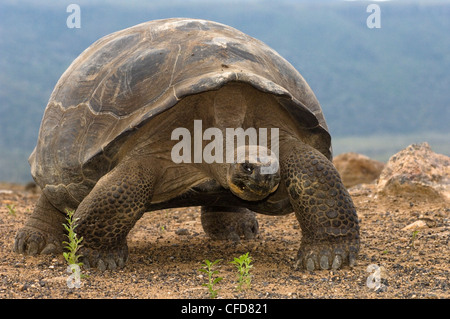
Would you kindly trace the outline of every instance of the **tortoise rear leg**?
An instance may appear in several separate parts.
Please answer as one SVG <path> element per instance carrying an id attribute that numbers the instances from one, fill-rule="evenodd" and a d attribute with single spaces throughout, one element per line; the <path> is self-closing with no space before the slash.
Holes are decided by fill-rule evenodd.
<path id="1" fill-rule="evenodd" d="M 62 252 L 62 242 L 64 239 L 64 231 L 63 223 L 66 223 L 65 214 L 56 209 L 53 205 L 52 206 L 43 193 L 37 203 L 33 213 L 27 221 L 24 227 L 17 232 L 13 250 L 16 252 L 29 255 L 56 253 Z"/>
<path id="2" fill-rule="evenodd" d="M 94 267 L 101 270 L 121 268 L 125 265 L 128 255 L 128 251 L 126 239 L 128 233 L 145 211 L 146 207 L 153 193 L 155 177 L 153 173 L 155 171 L 148 165 L 148 161 L 141 161 L 127 162 L 120 165 L 99 180 L 96 185 L 86 198 L 81 202 L 73 218 L 78 218 L 76 231 L 78 235 L 83 237 L 83 246 L 80 250 L 81 260 L 86 267 Z"/>
<path id="3" fill-rule="evenodd" d="M 239 242 L 242 235 L 245 239 L 254 239 L 259 232 L 259 228 L 255 213 L 245 208 L 237 207 L 207 206 L 203 206 L 201 210 L 201 220 L 203 228 L 206 234 L 213 239 L 218 240 L 230 240 Z"/>
<path id="4" fill-rule="evenodd" d="M 351 198 L 344 186 L 337 171 L 331 162 L 317 150 L 297 140 L 292 140 L 283 146 L 281 154 L 285 156 L 281 160 L 282 176 L 289 194 L 291 204 L 294 210 L 302 231 L 302 241 L 298 256 L 298 264 L 307 270 L 337 268 L 345 264 L 354 265 L 359 248 L 359 230 L 357 214 Z"/>

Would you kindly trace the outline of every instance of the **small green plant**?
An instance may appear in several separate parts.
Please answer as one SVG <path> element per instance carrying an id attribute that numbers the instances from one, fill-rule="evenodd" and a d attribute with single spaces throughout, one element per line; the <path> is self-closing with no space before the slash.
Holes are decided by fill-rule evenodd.
<path id="1" fill-rule="evenodd" d="M 13 204 L 6 204 L 6 206 L 8 210 L 8 214 L 12 216 L 16 216 L 16 214 L 15 205 Z"/>
<path id="2" fill-rule="evenodd" d="M 64 246 L 68 251 L 62 253 L 65 259 L 69 265 L 76 265 L 81 268 L 82 264 L 79 260 L 81 256 L 77 254 L 78 251 L 81 246 L 81 243 L 84 237 L 78 238 L 76 232 L 75 233 L 76 223 L 77 219 L 73 219 L 73 214 L 74 216 L 75 211 L 66 210 L 67 215 L 68 215 L 66 219 L 67 223 L 63 225 L 67 232 L 66 237 L 67 235 L 68 241 L 63 241 Z"/>
<path id="3" fill-rule="evenodd" d="M 412 232 L 411 236 L 411 240 L 410 242 L 412 247 L 415 248 L 416 248 L 415 245 L 415 241 L 417 238 L 417 236 L 419 232 L 420 231 L 416 230 Z"/>
<path id="4" fill-rule="evenodd" d="M 218 270 L 213 270 L 214 266 L 217 264 L 222 261 L 222 259 L 214 260 L 216 261 L 212 262 L 206 259 L 202 265 L 202 268 L 198 270 L 205 273 L 208 275 L 208 283 L 202 285 L 208 287 L 211 299 L 217 298 L 218 290 L 215 289 L 215 285 L 220 282 L 223 278 L 222 277 L 218 277 L 214 278 L 213 276 L 218 274 Z"/>
<path id="5" fill-rule="evenodd" d="M 233 258 L 235 259 L 229 263 L 236 265 L 238 272 L 238 290 L 242 290 L 242 289 L 244 285 L 248 288 L 250 287 L 251 283 L 251 278 L 250 271 L 253 266 L 252 264 L 251 266 L 252 259 L 249 255 L 248 251 L 247 253 L 242 255 L 238 258 Z"/>
<path id="6" fill-rule="evenodd" d="M 163 220 L 159 225 L 159 231 L 161 235 L 164 234 L 167 230 L 167 225 L 169 221 L 169 219 L 168 210 L 164 210 L 163 219 Z"/>

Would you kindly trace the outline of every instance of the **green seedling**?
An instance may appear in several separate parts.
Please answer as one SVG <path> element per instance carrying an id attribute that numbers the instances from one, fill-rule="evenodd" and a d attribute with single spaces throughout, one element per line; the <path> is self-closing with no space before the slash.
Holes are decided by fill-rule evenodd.
<path id="1" fill-rule="evenodd" d="M 208 275 L 208 282 L 207 284 L 203 284 L 203 286 L 208 287 L 210 295 L 210 298 L 213 299 L 217 297 L 218 292 L 219 291 L 215 289 L 215 285 L 220 282 L 223 278 L 222 277 L 218 277 L 214 278 L 214 276 L 218 274 L 218 270 L 213 270 L 214 266 L 223 260 L 219 259 L 214 261 L 215 262 L 210 262 L 210 261 L 206 259 L 202 265 L 202 268 L 198 270 L 205 273 Z"/>
<path id="2" fill-rule="evenodd" d="M 411 240 L 410 242 L 412 247 L 415 248 L 416 248 L 415 245 L 415 241 L 417 238 L 417 236 L 419 232 L 420 231 L 417 230 L 413 231 L 411 236 Z"/>
<path id="3" fill-rule="evenodd" d="M 8 214 L 12 216 L 16 216 L 16 214 L 15 205 L 13 204 L 6 204 L 6 206 L 8 210 Z"/>
<path id="4" fill-rule="evenodd" d="M 250 271 L 253 266 L 251 265 L 252 259 L 249 255 L 248 251 L 247 253 L 242 255 L 238 258 L 234 258 L 234 260 L 230 263 L 235 265 L 237 267 L 238 273 L 238 290 L 242 290 L 242 289 L 244 285 L 248 288 L 250 288 L 251 282 L 251 278 Z"/>
<path id="5" fill-rule="evenodd" d="M 66 210 L 67 215 L 68 215 L 66 219 L 67 223 L 63 225 L 67 232 L 66 237 L 67 235 L 68 241 L 63 241 L 64 246 L 67 250 L 67 252 L 63 252 L 63 256 L 69 265 L 76 265 L 81 268 L 82 264 L 79 260 L 81 256 L 77 254 L 78 251 L 81 246 L 81 243 L 84 237 L 78 238 L 78 237 L 75 231 L 77 218 L 73 220 L 73 216 L 75 211 Z"/>
<path id="6" fill-rule="evenodd" d="M 163 218 L 163 222 L 159 224 L 159 232 L 162 234 L 166 232 L 167 230 L 167 224 L 169 220 L 169 217 L 168 210 L 164 210 Z"/>

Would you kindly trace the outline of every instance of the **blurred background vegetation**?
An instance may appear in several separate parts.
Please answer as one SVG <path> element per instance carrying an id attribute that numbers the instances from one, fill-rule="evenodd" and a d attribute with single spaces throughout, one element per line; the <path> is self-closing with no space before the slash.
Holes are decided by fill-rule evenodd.
<path id="1" fill-rule="evenodd" d="M 149 20 L 173 17 L 186 17 L 208 19 L 227 24 L 267 43 L 296 67 L 309 83 L 321 103 L 332 135 L 335 155 L 343 152 L 354 151 L 385 161 L 394 153 L 412 143 L 428 141 L 434 151 L 450 155 L 450 139 L 450 5 L 449 1 L 419 1 L 397 0 L 385 2 L 324 0 L 320 1 L 268 0 L 215 1 L 199 0 L 169 1 L 165 0 L 105 1 L 2 0 L 0 4 L 0 181 L 27 182 L 31 179 L 27 159 L 35 145 L 44 109 L 53 88 L 62 73 L 79 54 L 97 39 L 112 32 Z M 81 7 L 81 29 L 71 29 L 66 26 L 67 6 L 75 2 Z M 369 29 L 365 22 L 370 13 L 365 11 L 370 3 L 377 3 L 381 10 L 381 29 Z"/>

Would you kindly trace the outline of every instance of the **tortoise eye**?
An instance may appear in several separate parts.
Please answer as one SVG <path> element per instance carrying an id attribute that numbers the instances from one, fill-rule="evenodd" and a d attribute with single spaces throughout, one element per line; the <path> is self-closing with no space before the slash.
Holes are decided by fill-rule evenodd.
<path id="1" fill-rule="evenodd" d="M 248 173 L 252 173 L 254 169 L 254 165 L 253 165 L 249 163 L 246 162 L 242 164 L 242 168 L 244 171 L 244 172 Z"/>

